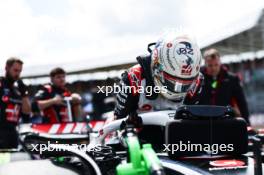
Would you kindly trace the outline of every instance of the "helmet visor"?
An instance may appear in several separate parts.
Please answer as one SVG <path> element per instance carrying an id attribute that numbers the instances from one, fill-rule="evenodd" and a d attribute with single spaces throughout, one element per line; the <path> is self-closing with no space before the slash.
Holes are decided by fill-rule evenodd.
<path id="1" fill-rule="evenodd" d="M 188 79 L 184 79 L 173 76 L 165 72 L 163 72 L 163 82 L 161 82 L 164 87 L 169 91 L 175 93 L 186 93 L 192 84 L 194 83 L 197 76 Z"/>

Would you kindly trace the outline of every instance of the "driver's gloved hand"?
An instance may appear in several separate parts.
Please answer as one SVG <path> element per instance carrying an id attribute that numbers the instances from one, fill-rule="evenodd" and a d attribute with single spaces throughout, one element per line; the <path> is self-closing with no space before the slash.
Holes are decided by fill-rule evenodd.
<path id="1" fill-rule="evenodd" d="M 142 128 L 143 124 L 142 118 L 140 116 L 139 117 L 137 113 L 136 113 L 129 115 L 129 116 L 126 120 L 121 123 L 120 129 L 124 129 L 128 127 L 141 128 Z"/>
<path id="2" fill-rule="evenodd" d="M 204 76 L 201 74 L 199 74 L 195 82 L 191 85 L 186 94 L 186 95 L 183 100 L 183 104 L 187 105 L 191 105 L 198 104 L 200 99 L 200 95 L 203 87 L 204 85 Z"/>
<path id="3" fill-rule="evenodd" d="M 25 85 L 23 81 L 21 79 L 17 81 L 18 89 L 21 94 L 22 98 L 23 97 L 29 96 L 27 95 L 29 94 L 27 85 Z"/>
<path id="4" fill-rule="evenodd" d="M 126 122 L 127 122 L 128 125 L 132 125 L 136 128 L 142 128 L 143 124 L 142 118 L 136 114 L 136 115 L 132 117 L 133 116 L 129 116 Z"/>

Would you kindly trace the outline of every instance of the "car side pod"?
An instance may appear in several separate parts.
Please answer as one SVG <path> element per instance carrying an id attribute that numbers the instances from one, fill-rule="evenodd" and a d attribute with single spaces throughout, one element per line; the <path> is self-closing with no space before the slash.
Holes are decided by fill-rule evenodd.
<path id="1" fill-rule="evenodd" d="M 161 163 L 156 154 L 152 148 L 151 144 L 144 144 L 141 150 L 138 138 L 134 132 L 131 128 L 127 131 L 125 140 L 127 144 L 128 148 L 129 159 L 127 163 L 123 163 L 117 166 L 116 169 L 116 174 L 119 175 L 139 175 L 137 174 L 144 175 L 164 175 L 164 171 L 162 167 Z"/>

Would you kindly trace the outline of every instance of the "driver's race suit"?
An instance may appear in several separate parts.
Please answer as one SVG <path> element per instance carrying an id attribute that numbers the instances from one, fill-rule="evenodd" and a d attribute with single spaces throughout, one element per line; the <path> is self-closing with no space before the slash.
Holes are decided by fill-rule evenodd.
<path id="1" fill-rule="evenodd" d="M 135 111 L 139 114 L 141 113 L 153 111 L 177 109 L 178 106 L 182 104 L 194 104 L 198 103 L 199 99 L 199 94 L 201 90 L 201 86 L 203 78 L 202 74 L 200 74 L 193 86 L 189 90 L 184 98 L 176 101 L 169 100 L 163 97 L 161 94 L 154 90 L 155 84 L 154 86 L 154 81 L 151 72 L 151 56 L 140 56 L 136 58 L 139 63 L 123 73 L 120 83 L 120 87 L 121 91 L 116 95 L 117 99 L 117 103 L 114 111 L 114 115 L 118 118 L 123 118 Z M 127 87 L 131 87 L 132 91 L 127 90 Z"/>
<path id="2" fill-rule="evenodd" d="M 17 86 L 15 86 L 13 82 L 8 80 L 7 78 L 1 77 L 0 80 L 0 149 L 15 148 L 16 148 L 18 144 L 18 139 L 17 141 L 18 136 L 17 134 L 16 127 L 20 118 L 21 114 L 22 100 L 22 95 Z"/>
<path id="3" fill-rule="evenodd" d="M 69 122 L 68 110 L 66 104 L 64 105 L 53 105 L 41 111 L 39 110 L 38 105 L 38 101 L 42 100 L 46 100 L 51 99 L 58 95 L 62 97 L 62 98 L 71 96 L 71 92 L 68 89 L 64 88 L 59 88 L 51 84 L 47 84 L 40 87 L 33 100 L 33 103 L 32 108 L 34 112 L 41 112 L 42 116 L 44 116 L 43 123 L 54 123 Z"/>

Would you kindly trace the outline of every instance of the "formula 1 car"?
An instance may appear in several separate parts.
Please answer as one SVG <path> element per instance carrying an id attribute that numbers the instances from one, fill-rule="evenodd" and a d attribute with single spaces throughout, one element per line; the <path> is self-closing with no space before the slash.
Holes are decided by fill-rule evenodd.
<path id="1" fill-rule="evenodd" d="M 242 119 L 234 118 L 234 113 L 231 107 L 207 106 L 180 106 L 176 112 L 171 110 L 145 113 L 138 116 L 134 114 L 125 119 L 116 120 L 106 125 L 98 132 L 89 131 L 88 143 L 86 148 L 76 149 L 76 147 L 65 147 L 65 145 L 55 144 L 51 144 L 52 151 L 47 150 L 43 150 L 39 160 L 16 161 L 0 166 L 0 173 L 10 174 L 31 175 L 52 173 L 53 174 L 67 174 L 71 175 L 84 174 L 88 175 L 93 174 L 116 175 L 157 174 L 189 174 L 193 175 L 210 174 L 243 174 L 247 175 L 252 174 L 261 175 L 263 168 L 262 145 L 264 138 L 262 134 L 248 128 L 246 122 Z M 60 138 L 65 143 L 70 141 L 57 136 L 24 133 L 24 149 L 32 156 L 40 153 L 36 151 L 31 152 L 27 144 L 33 141 L 36 143 L 44 143 L 51 140 L 55 141 Z M 71 143 L 83 142 L 78 140 Z"/>

